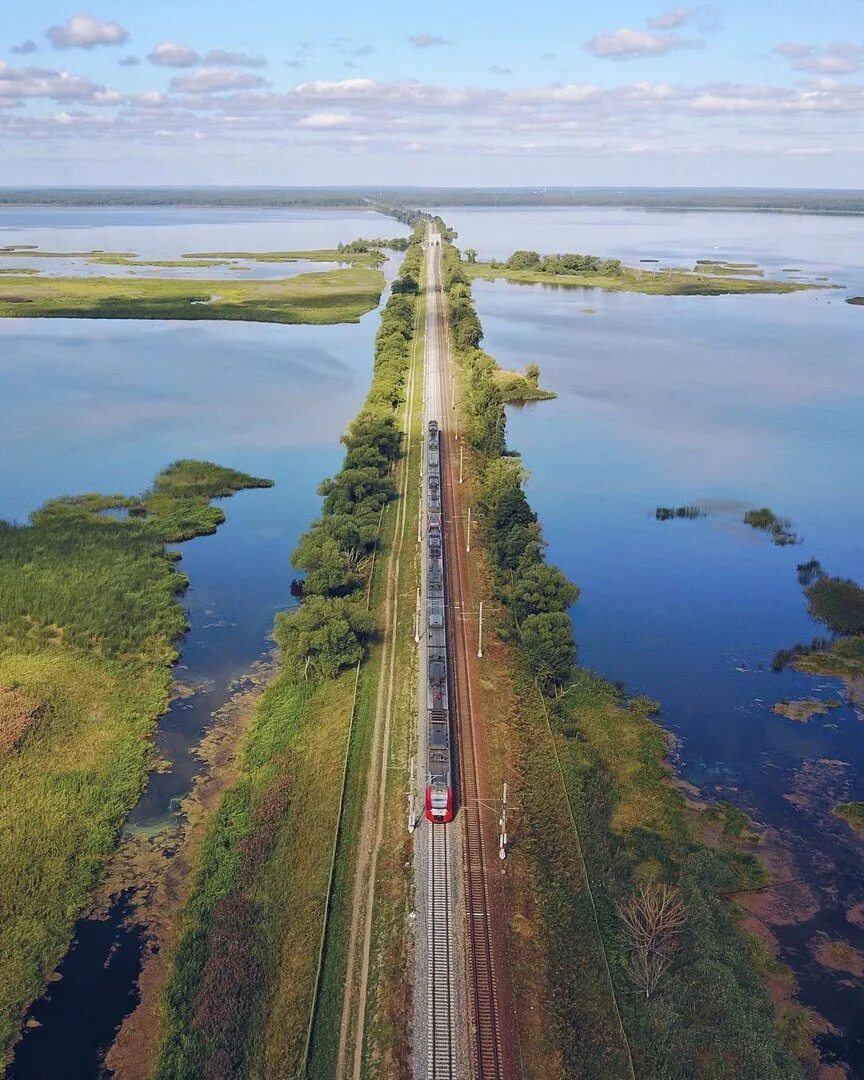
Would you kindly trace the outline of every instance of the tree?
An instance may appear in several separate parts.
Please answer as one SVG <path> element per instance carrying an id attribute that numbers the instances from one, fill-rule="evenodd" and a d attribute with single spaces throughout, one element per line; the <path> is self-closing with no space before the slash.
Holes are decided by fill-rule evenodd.
<path id="1" fill-rule="evenodd" d="M 526 368 L 525 376 L 527 380 L 535 386 L 539 386 L 540 371 L 539 366 L 535 363 L 529 363 Z"/>
<path id="2" fill-rule="evenodd" d="M 304 595 L 316 594 L 334 596 L 343 596 L 355 590 L 361 583 L 356 564 L 341 548 L 338 541 L 319 526 L 303 534 L 297 548 L 292 556 L 292 566 L 306 570 L 306 574 L 303 585 Z"/>
<path id="3" fill-rule="evenodd" d="M 618 913 L 623 924 L 629 947 L 628 970 L 634 982 L 647 999 L 654 992 L 669 964 L 686 919 L 686 910 L 677 888 L 663 884 L 640 885 L 634 894 L 618 905 Z"/>
<path id="4" fill-rule="evenodd" d="M 332 478 L 325 479 L 319 486 L 319 494 L 325 497 L 324 514 L 349 513 L 359 504 L 364 504 L 369 508 L 380 510 L 395 496 L 395 486 L 390 478 L 381 476 L 379 470 L 374 468 L 350 468 L 342 470 Z"/>
<path id="5" fill-rule="evenodd" d="M 507 262 L 507 267 L 514 270 L 533 269 L 539 266 L 541 259 L 539 253 L 535 251 L 525 250 L 516 250 L 510 257 Z"/>
<path id="6" fill-rule="evenodd" d="M 517 619 L 520 623 L 528 616 L 545 612 L 563 612 L 577 600 L 579 593 L 578 587 L 567 579 L 558 567 L 551 566 L 543 562 L 532 561 L 527 567 L 519 567 L 512 586 L 512 605 Z"/>
<path id="7" fill-rule="evenodd" d="M 344 599 L 313 595 L 309 597 L 294 611 L 277 616 L 276 637 L 282 649 L 285 664 L 304 678 L 317 677 L 323 679 L 333 678 L 342 670 L 355 664 L 362 658 L 364 641 L 374 631 L 374 617 L 360 605 L 351 603 Z"/>
<path id="8" fill-rule="evenodd" d="M 541 686 L 547 691 L 560 688 L 569 678 L 576 660 L 576 650 L 570 619 L 565 612 L 549 612 L 527 616 L 521 626 L 523 645 L 533 672 Z"/>
<path id="9" fill-rule="evenodd" d="M 467 261 L 470 265 L 476 263 L 478 254 L 477 250 L 472 248 L 466 248 L 464 253 Z"/>

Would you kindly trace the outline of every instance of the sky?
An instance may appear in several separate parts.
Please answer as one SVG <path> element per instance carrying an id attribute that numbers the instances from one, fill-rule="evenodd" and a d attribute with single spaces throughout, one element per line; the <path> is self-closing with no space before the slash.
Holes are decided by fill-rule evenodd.
<path id="1" fill-rule="evenodd" d="M 536 185 L 861 187 L 864 170 L 864 0 L 725 0 L 688 4 L 625 0 L 590 4 L 582 0 L 442 0 L 434 6 L 333 0 L 299 4 L 290 0 L 99 0 L 84 9 L 52 0 L 0 1 L 0 186 L 126 184 L 531 186 Z"/>

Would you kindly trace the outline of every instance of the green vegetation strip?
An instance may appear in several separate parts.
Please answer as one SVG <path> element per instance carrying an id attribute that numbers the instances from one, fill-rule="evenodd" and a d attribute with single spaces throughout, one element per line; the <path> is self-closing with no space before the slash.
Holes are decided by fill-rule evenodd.
<path id="1" fill-rule="evenodd" d="M 343 439 L 347 451 L 340 472 L 321 483 L 322 515 L 301 538 L 292 561 L 303 573 L 300 607 L 277 618 L 276 635 L 281 655 L 281 673 L 258 708 L 237 785 L 228 792 L 216 817 L 197 873 L 164 1001 L 162 1049 L 157 1074 L 163 1080 L 202 1076 L 295 1075 L 308 1067 L 313 1074 L 332 1075 L 345 966 L 345 932 L 355 838 L 358 832 L 374 707 L 375 613 L 381 587 L 381 519 L 396 493 L 391 473 L 403 450 L 397 415 L 403 403 L 410 356 L 421 253 L 418 243 L 407 254 L 384 311 L 376 345 L 373 380 L 366 402 Z M 279 741 L 262 756 L 255 748 L 268 728 Z M 359 682 L 351 672 L 359 664 Z"/>
<path id="2" fill-rule="evenodd" d="M 164 545 L 215 531 L 225 514 L 209 500 L 270 482 L 205 462 L 181 461 L 162 472 L 144 497 L 87 495 L 48 502 L 25 527 L 0 523 L 0 863 L 0 926 L 0 1061 L 7 1062 L 24 1008 L 36 997 L 69 943 L 75 919 L 85 910 L 90 892 L 114 848 L 124 820 L 143 789 L 151 759 L 155 720 L 168 706 L 176 641 L 187 626 L 178 598 L 188 583 Z"/>
<path id="3" fill-rule="evenodd" d="M 468 277 L 472 269 L 449 244 L 444 251 L 444 275 L 452 340 L 460 370 L 462 427 L 473 450 L 480 543 L 488 554 L 499 612 L 498 631 L 508 648 L 496 694 L 503 695 L 508 671 L 521 706 L 515 714 L 536 715 L 534 682 L 542 693 L 550 731 L 542 748 L 535 723 L 522 723 L 519 762 L 527 796 L 519 801 L 525 852 L 532 860 L 545 964 L 551 983 L 546 1053 L 561 1056 L 563 1075 L 617 1078 L 630 1072 L 629 1053 L 638 1076 L 723 1076 L 795 1077 L 801 1075 L 791 1048 L 799 1049 L 807 1014 L 793 1009 L 779 1017 L 759 974 L 763 956 L 742 930 L 728 894 L 765 884 L 764 869 L 749 847 L 744 814 L 718 806 L 699 814 L 671 784 L 666 757 L 669 736 L 651 719 L 657 706 L 641 698 L 626 700 L 617 688 L 578 666 L 568 609 L 578 592 L 558 570 L 545 562 L 542 531 L 524 493 L 525 473 L 505 448 L 505 417 L 493 359 L 479 348 L 483 331 L 472 302 Z M 668 920 L 648 936 L 634 933 L 633 923 L 643 926 L 662 902 Z M 694 987 L 712 987 L 710 1012 Z M 561 803 L 568 805 L 570 822 L 561 830 Z M 513 941 L 524 937 L 516 923 Z"/>
<path id="4" fill-rule="evenodd" d="M 355 322 L 379 303 L 385 277 L 379 270 L 351 268 L 299 275 L 285 280 L 208 280 L 84 277 L 50 278 L 6 277 L 0 285 L 0 317 L 225 320 L 288 323 L 324 323 Z"/>
<path id="5" fill-rule="evenodd" d="M 598 288 L 608 291 L 623 291 L 662 295 L 719 295 L 749 293 L 786 293 L 828 286 L 796 282 L 763 280 L 730 276 L 737 267 L 711 268 L 709 273 L 674 270 L 645 271 L 623 266 L 618 260 L 571 253 L 543 256 L 533 251 L 515 251 L 506 262 L 478 262 L 472 250 L 462 272 L 467 282 L 475 278 L 492 279 L 501 278 L 515 283 L 556 285 L 565 287 Z M 697 265 L 698 270 L 707 269 Z"/>

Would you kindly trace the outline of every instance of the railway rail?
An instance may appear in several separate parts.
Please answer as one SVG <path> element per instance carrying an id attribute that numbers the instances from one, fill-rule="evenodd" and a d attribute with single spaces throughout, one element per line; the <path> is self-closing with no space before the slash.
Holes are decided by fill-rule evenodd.
<path id="1" fill-rule="evenodd" d="M 483 812 L 484 777 L 481 738 L 482 715 L 472 687 L 473 616 L 470 610 L 470 585 L 460 526 L 460 500 L 449 449 L 454 445 L 448 419 L 453 412 L 449 391 L 450 379 L 443 360 L 448 354 L 440 275 L 440 248 L 432 248 L 430 306 L 433 312 L 434 355 L 437 362 L 438 398 L 442 407 L 441 473 L 445 527 L 448 638 L 451 658 L 451 717 L 458 763 L 458 807 L 461 814 L 463 839 L 463 873 L 465 885 L 469 1031 L 474 1080 L 504 1080 L 515 1075 L 506 1027 L 512 1020 L 500 905 L 500 883 L 489 872 L 488 857 L 498 855 Z"/>
<path id="2" fill-rule="evenodd" d="M 451 907 L 448 829 L 445 825 L 430 824 L 428 828 L 428 915 L 427 928 L 428 984 L 427 1007 L 428 1011 L 427 1074 L 430 1080 L 452 1080 L 456 1076 L 453 1033 L 456 1020 L 454 1009 L 453 962 L 453 941 Z"/>

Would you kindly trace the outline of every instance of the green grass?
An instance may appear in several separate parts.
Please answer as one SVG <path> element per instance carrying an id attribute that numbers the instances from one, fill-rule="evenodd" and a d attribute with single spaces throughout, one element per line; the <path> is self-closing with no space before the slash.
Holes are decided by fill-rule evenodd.
<path id="1" fill-rule="evenodd" d="M 268 263 L 276 263 L 298 261 L 351 263 L 356 266 L 378 266 L 379 259 L 374 252 L 353 253 L 333 248 L 328 249 L 293 250 L 264 252 L 244 251 L 234 251 L 187 253 L 182 257 L 186 260 L 199 259 L 215 259 L 244 260 Z"/>
<path id="2" fill-rule="evenodd" d="M 646 271 L 627 269 L 619 276 L 584 273 L 569 275 L 554 275 L 532 270 L 511 270 L 503 266 L 495 267 L 485 263 L 463 264 L 463 272 L 470 279 L 504 279 L 515 283 L 544 285 L 567 288 L 597 288 L 609 291 L 622 291 L 661 295 L 719 295 L 761 293 L 785 293 L 829 287 L 804 283 L 715 276 L 683 271 Z"/>
<path id="3" fill-rule="evenodd" d="M 697 260 L 694 269 L 695 273 L 715 275 L 734 275 L 743 273 L 749 276 L 764 277 L 764 270 L 754 263 L 729 262 L 706 259 L 707 260 Z"/>
<path id="4" fill-rule="evenodd" d="M 88 251 L 66 251 L 58 252 L 41 250 L 34 246 L 10 246 L 8 247 L 0 247 L 0 257 L 5 258 L 15 257 L 32 258 L 75 259 L 85 258 L 90 259 L 103 259 L 109 261 L 113 259 L 133 259 L 137 257 L 134 252 L 120 252 L 114 253 L 96 249 Z"/>
<path id="5" fill-rule="evenodd" d="M 23 267 L 19 268 L 0 268 L 0 275 L 8 276 L 11 275 L 33 275 L 41 273 L 41 269 Z"/>
<path id="6" fill-rule="evenodd" d="M 532 401 L 549 400 L 556 398 L 557 394 L 543 389 L 521 372 L 499 369 L 495 374 L 495 380 L 504 402 L 511 404 L 520 404 Z"/>
<path id="7" fill-rule="evenodd" d="M 0 317 L 226 320 L 287 323 L 318 323 L 355 322 L 379 303 L 385 276 L 378 270 L 350 268 L 299 275 L 290 279 L 246 281 L 84 277 L 70 278 L 6 278 L 0 288 Z"/>
<path id="8" fill-rule="evenodd" d="M 834 814 L 844 820 L 858 833 L 864 833 L 864 802 L 848 802 L 838 804 L 834 809 Z"/>
<path id="9" fill-rule="evenodd" d="M 0 1061 L 7 1060 L 22 1014 L 64 952 L 74 924 L 115 845 L 124 820 L 142 790 L 150 767 L 156 718 L 167 708 L 176 640 L 187 624 L 177 597 L 187 583 L 164 548 L 168 542 L 213 531 L 225 515 L 209 499 L 268 482 L 208 463 L 183 461 L 160 473 L 151 492 L 137 499 L 93 494 L 51 501 L 24 526 L 0 525 L 0 689 L 29 706 L 29 721 L 19 738 L 0 740 L 0 926 Z M 145 516 L 101 517 L 97 512 L 107 508 L 143 509 Z"/>
<path id="10" fill-rule="evenodd" d="M 88 262 L 97 265 L 117 265 L 133 267 L 147 267 L 176 268 L 180 267 L 199 268 L 218 266 L 232 265 L 232 260 L 203 258 L 197 259 L 182 259 L 148 260 L 135 256 L 128 256 L 124 254 L 105 254 L 89 258 Z"/>

